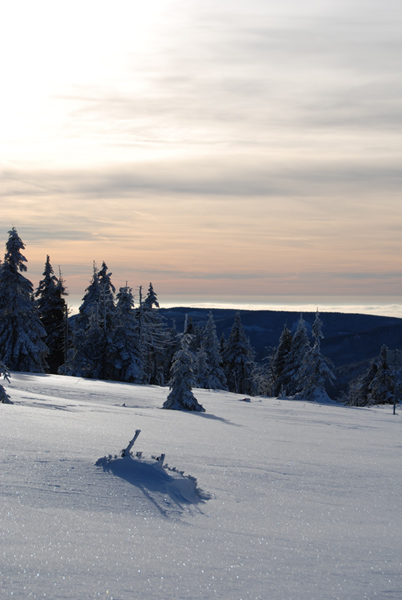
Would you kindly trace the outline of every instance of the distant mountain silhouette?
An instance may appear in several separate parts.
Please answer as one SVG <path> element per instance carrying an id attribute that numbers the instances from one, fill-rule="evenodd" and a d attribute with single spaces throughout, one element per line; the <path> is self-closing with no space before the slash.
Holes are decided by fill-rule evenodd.
<path id="1" fill-rule="evenodd" d="M 346 388 L 348 380 L 365 370 L 370 361 L 378 355 L 383 344 L 389 347 L 402 349 L 402 319 L 391 317 L 360 314 L 348 314 L 333 312 L 321 312 L 320 316 L 323 323 L 323 333 L 325 337 L 322 343 L 322 353 L 331 359 L 336 367 L 337 381 L 330 394 L 333 398 Z M 175 321 L 178 332 L 183 330 L 186 315 L 190 316 L 196 326 L 205 326 L 209 311 L 213 314 L 219 338 L 224 332 L 226 339 L 229 336 L 236 312 L 240 312 L 244 328 L 256 353 L 256 360 L 261 363 L 278 344 L 279 338 L 285 324 L 294 332 L 301 312 L 258 310 L 254 311 L 230 309 L 216 309 L 176 307 L 176 308 L 160 309 L 160 313 L 167 319 L 169 326 Z M 315 312 L 303 312 L 302 315 L 310 331 L 315 318 Z"/>

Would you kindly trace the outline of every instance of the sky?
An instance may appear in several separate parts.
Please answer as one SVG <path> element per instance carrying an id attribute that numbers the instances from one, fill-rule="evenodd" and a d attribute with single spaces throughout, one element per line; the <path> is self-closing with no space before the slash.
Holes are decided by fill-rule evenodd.
<path id="1" fill-rule="evenodd" d="M 401 297 L 402 155 L 402 3 L 398 0 L 178 0 L 52 1 L 15 0 L 0 6 L 1 93 L 0 98 L 0 243 L 14 225 L 26 245 L 28 274 L 36 285 L 48 254 L 56 272 L 60 266 L 70 294 L 81 298 L 91 278 L 93 261 L 107 264 L 117 288 L 127 283 L 136 290 L 152 281 L 159 298 L 190 298 L 199 302 L 239 299 L 263 302 L 270 297 L 358 297 L 367 302 L 378 297 L 393 299 Z"/>

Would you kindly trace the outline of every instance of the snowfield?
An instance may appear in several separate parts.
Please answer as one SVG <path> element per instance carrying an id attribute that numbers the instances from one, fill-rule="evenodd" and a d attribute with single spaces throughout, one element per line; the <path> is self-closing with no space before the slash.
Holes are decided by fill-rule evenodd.
<path id="1" fill-rule="evenodd" d="M 14 405 L 0 405 L 2 441 L 1 455 L 0 554 L 2 599 L 46 598 L 56 600 L 106 599 L 111 600 L 210 600 L 327 600 L 402 599 L 401 416 L 392 414 L 392 407 L 348 408 L 335 404 L 306 403 L 268 398 L 252 398 L 250 403 L 231 393 L 193 390 L 207 413 L 187 413 L 160 409 L 169 389 L 46 375 L 12 373 L 11 383 L 5 385 Z M 142 458 L 120 458 L 120 451 L 127 446 L 137 429 L 142 429 L 132 452 L 142 451 Z M 164 453 L 168 469 L 162 469 L 153 458 Z"/>

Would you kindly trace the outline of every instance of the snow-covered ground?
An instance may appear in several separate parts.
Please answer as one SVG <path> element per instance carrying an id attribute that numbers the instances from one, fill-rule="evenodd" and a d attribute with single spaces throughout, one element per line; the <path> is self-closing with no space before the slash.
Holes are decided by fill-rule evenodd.
<path id="1" fill-rule="evenodd" d="M 0 566 L 2 599 L 46 598 L 55 600 L 132 599 L 323 600 L 402 599 L 401 416 L 392 414 L 392 407 L 366 409 L 259 398 L 244 402 L 235 394 L 194 390 L 206 414 L 160 410 L 169 390 L 64 377 L 13 373 L 8 391 L 15 405 L 1 405 Z M 143 459 L 114 458 L 129 442 L 138 428 L 142 431 L 132 450 L 143 451 Z M 165 462 L 178 471 L 161 470 L 151 457 L 166 453 Z M 179 474 L 194 476 L 198 483 Z"/>

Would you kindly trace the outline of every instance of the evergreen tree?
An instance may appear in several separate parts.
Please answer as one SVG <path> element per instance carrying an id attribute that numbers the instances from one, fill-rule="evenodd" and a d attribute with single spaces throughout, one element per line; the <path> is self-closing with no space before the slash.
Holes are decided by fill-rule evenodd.
<path id="1" fill-rule="evenodd" d="M 2 385 L 0 385 L 0 403 L 7 404 L 13 404 L 9 396 Z M 0 374 L 3 378 L 9 382 L 10 380 L 10 375 L 9 371 L 5 365 L 0 361 Z"/>
<path id="2" fill-rule="evenodd" d="M 395 385 L 394 374 L 387 362 L 387 347 L 383 345 L 378 357 L 372 361 L 366 373 L 351 382 L 346 396 L 348 405 L 355 406 L 367 406 L 377 404 L 393 403 L 394 399 Z M 397 395 L 397 400 L 400 398 L 402 390 L 398 384 L 396 389 Z"/>
<path id="3" fill-rule="evenodd" d="M 144 301 L 144 304 L 146 308 L 151 309 L 154 307 L 159 309 L 159 303 L 157 299 L 157 295 L 154 290 L 153 287 L 152 283 L 150 283 L 149 286 L 147 295 Z"/>
<path id="4" fill-rule="evenodd" d="M 22 273 L 27 271 L 26 264 L 27 260 L 21 252 L 25 247 L 14 226 L 9 233 L 4 260 L 0 268 L 0 359 L 11 370 L 33 372 L 44 372 L 47 366 L 46 357 L 48 350 L 43 340 L 46 336 L 46 332 L 39 319 L 33 298 L 33 285 Z"/>
<path id="5" fill-rule="evenodd" d="M 331 384 L 335 380 L 335 376 L 332 370 L 333 366 L 332 362 L 321 354 L 321 341 L 324 337 L 322 333 L 322 322 L 317 309 L 315 320 L 312 329 L 312 333 L 314 340 L 313 347 L 308 349 L 304 357 L 303 363 L 300 371 L 301 375 L 299 378 L 303 385 L 302 389 L 295 397 L 301 399 L 312 401 L 321 400 L 328 400 L 330 399 L 326 391 L 325 385 L 328 380 Z"/>
<path id="6" fill-rule="evenodd" d="M 296 330 L 292 339 L 292 343 L 290 351 L 287 356 L 286 363 L 286 377 L 288 378 L 287 395 L 292 396 L 296 394 L 302 390 L 305 384 L 304 378 L 305 372 L 303 368 L 304 364 L 305 358 L 310 348 L 310 343 L 305 322 L 301 315 Z"/>
<path id="7" fill-rule="evenodd" d="M 369 404 L 370 388 L 371 383 L 374 379 L 378 369 L 376 361 L 372 360 L 370 366 L 365 374 L 352 380 L 349 384 L 348 391 L 346 395 L 347 404 L 351 406 L 365 406 Z"/>
<path id="8" fill-rule="evenodd" d="M 143 370 L 143 383 L 157 385 L 164 385 L 165 364 L 166 360 L 166 351 L 171 341 L 169 335 L 166 325 L 158 310 L 159 303 L 151 302 L 151 298 L 156 298 L 156 295 L 152 287 L 152 292 L 148 292 L 149 301 L 142 300 L 141 285 L 139 306 L 136 312 L 136 316 L 138 323 L 139 337 Z"/>
<path id="9" fill-rule="evenodd" d="M 95 263 L 93 269 L 93 277 L 85 295 L 74 326 L 73 337 L 73 347 L 69 353 L 68 362 L 58 371 L 63 374 L 100 379 L 112 379 L 114 372 L 114 359 L 116 352 L 114 345 L 114 332 L 117 325 L 114 298 L 115 289 L 111 281 L 111 274 L 107 272 L 107 266 L 103 261 L 101 272 L 97 270 Z"/>
<path id="10" fill-rule="evenodd" d="M 208 375 L 208 370 L 207 353 L 203 348 L 199 348 L 195 354 L 195 383 L 196 387 L 206 389 L 213 389 L 209 387 Z"/>
<path id="11" fill-rule="evenodd" d="M 75 320 L 74 330 L 78 330 L 80 329 L 84 330 L 88 327 L 90 315 L 93 313 L 94 307 L 99 304 L 100 296 L 99 273 L 94 260 L 93 265 L 93 275 L 89 286 L 86 288 L 84 297 L 81 305 L 79 308 L 79 313 Z"/>
<path id="12" fill-rule="evenodd" d="M 229 391 L 242 394 L 251 394 L 252 390 L 252 375 L 254 367 L 254 354 L 249 340 L 245 333 L 239 312 L 237 312 L 233 326 L 229 337 L 227 341 L 223 357 Z"/>
<path id="13" fill-rule="evenodd" d="M 290 381 L 290 376 L 288 370 L 288 360 L 292 345 L 292 336 L 291 332 L 286 325 L 285 325 L 281 334 L 278 345 L 271 358 L 270 365 L 272 384 L 273 389 L 272 390 L 274 396 L 278 396 L 282 394 L 286 394 L 286 390 L 288 389 Z"/>
<path id="14" fill-rule="evenodd" d="M 170 392 L 166 400 L 163 405 L 163 409 L 180 410 L 184 410 L 200 412 L 205 412 L 205 410 L 198 402 L 192 392 L 192 388 L 194 384 L 194 371 L 195 367 L 194 362 L 194 356 L 190 349 L 191 341 L 191 336 L 188 334 L 184 334 L 181 339 L 181 348 L 175 353 L 171 371 Z"/>
<path id="15" fill-rule="evenodd" d="M 65 324 L 67 309 L 66 303 L 63 296 L 67 295 L 62 278 L 58 279 L 55 275 L 48 255 L 47 257 L 43 278 L 39 283 L 38 287 L 35 293 L 36 305 L 41 322 L 47 334 L 45 340 L 49 353 L 47 357 L 48 369 L 50 373 L 57 373 L 59 367 L 64 363 L 65 343 Z"/>
<path id="16" fill-rule="evenodd" d="M 254 363 L 254 366 L 252 371 L 251 378 L 250 395 L 255 396 L 272 396 L 272 382 L 268 368 L 263 364 Z"/>
<path id="17" fill-rule="evenodd" d="M 126 286 L 120 288 L 117 295 L 116 316 L 117 327 L 114 331 L 114 346 L 115 350 L 114 361 L 115 374 L 114 379 L 121 381 L 135 383 L 141 383 L 143 380 L 143 369 L 141 353 L 139 345 L 139 338 L 138 323 L 135 315 L 132 288 Z"/>
<path id="18" fill-rule="evenodd" d="M 220 348 L 220 343 L 217 335 L 216 328 L 212 312 L 210 312 L 201 339 L 201 347 L 199 351 L 198 362 L 199 366 L 198 373 L 198 387 L 209 389 L 218 389 L 227 390 L 227 385 L 226 376 L 223 367 L 223 361 Z"/>
<path id="19" fill-rule="evenodd" d="M 394 374 L 387 362 L 387 346 L 383 345 L 376 361 L 377 369 L 372 380 L 369 385 L 368 404 L 386 404 L 394 402 Z"/>

